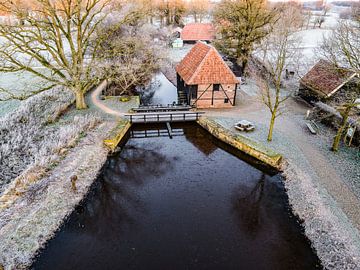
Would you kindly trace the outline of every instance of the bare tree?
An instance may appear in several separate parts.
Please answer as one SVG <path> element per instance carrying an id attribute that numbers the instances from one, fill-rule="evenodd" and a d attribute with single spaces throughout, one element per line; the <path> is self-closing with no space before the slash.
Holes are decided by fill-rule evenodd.
<path id="1" fill-rule="evenodd" d="M 168 25 L 179 25 L 182 23 L 182 19 L 186 11 L 186 7 L 185 2 L 184 0 L 157 0 L 156 2 L 156 6 L 157 12 L 159 15 L 161 23 L 163 26 L 163 21 L 165 18 L 165 24 Z"/>
<path id="2" fill-rule="evenodd" d="M 101 29 L 102 35 L 107 37 L 101 44 L 101 51 L 98 56 L 100 67 L 106 75 L 114 95 L 133 95 L 137 86 L 144 86 L 150 81 L 153 75 L 159 68 L 159 63 L 160 59 L 159 52 L 164 50 L 155 45 L 148 46 L 153 41 L 151 32 L 156 30 L 152 27 L 148 25 L 142 25 L 140 21 L 138 26 L 134 24 L 120 27 L 115 31 L 111 24 L 108 27 Z"/>
<path id="3" fill-rule="evenodd" d="M 94 74 L 95 56 L 99 48 L 100 40 L 93 39 L 99 26 L 107 16 L 106 9 L 112 0 L 61 0 L 57 1 L 45 0 L 34 0 L 31 12 L 26 11 L 22 5 L 17 5 L 13 0 L 2 0 L 0 4 L 3 9 L 18 17 L 22 18 L 21 23 L 14 25 L 0 24 L 0 36 L 3 41 L 0 51 L 0 72 L 16 72 L 21 71 L 28 72 L 46 81 L 47 85 L 39 89 L 17 95 L 7 90 L 2 90 L 5 95 L 4 99 L 25 99 L 31 96 L 49 89 L 56 85 L 64 86 L 76 96 L 76 109 L 83 109 L 87 107 L 85 102 L 84 95 L 89 88 L 97 82 L 99 78 Z"/>
<path id="4" fill-rule="evenodd" d="M 304 10 L 304 14 L 306 21 L 306 29 L 309 29 L 310 21 L 311 23 L 312 14 L 311 10 Z"/>
<path id="5" fill-rule="evenodd" d="M 323 56 L 325 58 L 333 64 L 334 68 L 340 72 L 346 68 L 360 75 L 360 18 L 357 18 L 354 22 L 344 21 L 340 21 L 338 26 L 332 33 L 332 35 L 324 39 L 320 52 Z M 353 108 L 357 107 L 360 103 L 356 102 L 360 95 L 360 84 L 358 83 L 352 94 L 348 99 L 348 101 L 341 105 L 338 109 L 343 119 L 341 124 L 334 139 L 332 147 L 332 151 L 338 151 L 340 142 L 346 128 L 349 116 Z"/>
<path id="6" fill-rule="evenodd" d="M 189 2 L 188 11 L 194 18 L 195 23 L 198 22 L 200 22 L 201 23 L 205 15 L 209 14 L 210 5 L 210 1 L 208 0 L 193 0 Z"/>
<path id="7" fill-rule="evenodd" d="M 237 0 L 233 1 L 229 0 L 223 0 L 216 8 L 214 12 L 214 17 L 221 37 L 217 40 L 216 45 L 221 51 L 236 59 L 241 68 L 242 75 L 244 74 L 247 66 L 250 55 L 254 49 L 254 45 L 258 43 L 271 32 L 272 25 L 278 18 L 276 9 L 268 9 L 265 0 Z"/>
<path id="8" fill-rule="evenodd" d="M 293 7 L 290 7 L 283 10 L 282 9 L 281 18 L 275 25 L 272 33 L 266 38 L 264 40 L 266 51 L 261 50 L 259 54 L 263 54 L 264 64 L 268 71 L 268 78 L 260 80 L 259 85 L 261 92 L 262 101 L 268 108 L 271 114 L 269 129 L 267 140 L 272 141 L 274 127 L 276 118 L 283 113 L 281 106 L 290 96 L 290 92 L 283 91 L 283 80 L 288 69 L 296 70 L 298 66 L 297 65 L 300 55 L 299 44 L 301 43 L 301 39 L 294 34 L 298 27 L 296 18 Z"/>

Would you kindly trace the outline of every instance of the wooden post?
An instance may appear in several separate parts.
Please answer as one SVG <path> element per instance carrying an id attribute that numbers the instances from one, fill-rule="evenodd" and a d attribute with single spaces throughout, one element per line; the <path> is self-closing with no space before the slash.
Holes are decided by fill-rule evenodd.
<path id="1" fill-rule="evenodd" d="M 72 177 L 70 178 L 72 190 L 75 192 L 77 191 L 76 182 L 78 178 L 76 175 L 72 175 L 74 176 L 70 176 Z"/>
<path id="2" fill-rule="evenodd" d="M 237 105 L 236 104 L 236 100 L 237 92 L 238 84 L 235 84 L 235 91 L 234 95 L 233 106 Z"/>
<path id="3" fill-rule="evenodd" d="M 214 88 L 213 86 L 212 93 L 211 105 L 214 105 Z"/>
<path id="4" fill-rule="evenodd" d="M 172 130 L 169 122 L 166 122 L 166 126 L 168 131 L 169 136 L 172 140 Z"/>

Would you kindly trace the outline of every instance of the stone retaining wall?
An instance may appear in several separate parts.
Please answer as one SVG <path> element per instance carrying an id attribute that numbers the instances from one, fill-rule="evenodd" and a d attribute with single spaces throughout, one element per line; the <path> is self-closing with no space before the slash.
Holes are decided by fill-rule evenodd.
<path id="1" fill-rule="evenodd" d="M 117 125 L 110 133 L 109 137 L 108 138 L 104 140 L 104 144 L 112 151 L 115 151 L 116 148 L 120 142 L 124 137 L 128 131 L 131 127 L 131 123 L 127 120 L 122 119 Z"/>
<path id="2" fill-rule="evenodd" d="M 244 136 L 234 134 L 230 131 L 213 120 L 205 117 L 201 117 L 198 121 L 199 124 L 208 131 L 214 136 L 220 140 L 230 145 L 272 167 L 278 169 L 280 169 L 282 159 L 281 155 L 255 141 L 251 140 Z"/>

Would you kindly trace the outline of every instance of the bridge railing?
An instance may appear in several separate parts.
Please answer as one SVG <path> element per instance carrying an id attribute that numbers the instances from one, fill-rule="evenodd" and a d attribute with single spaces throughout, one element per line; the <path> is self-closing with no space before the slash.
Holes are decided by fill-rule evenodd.
<path id="1" fill-rule="evenodd" d="M 197 121 L 202 114 L 204 114 L 204 112 L 190 112 L 186 111 L 188 112 L 169 112 L 147 113 L 140 113 L 126 114 L 125 116 L 129 119 L 131 123 L 147 123 L 168 122 L 178 122 Z"/>
<path id="2" fill-rule="evenodd" d="M 174 105 L 170 104 L 168 105 L 150 105 L 144 106 L 142 105 L 137 108 L 132 108 L 132 112 L 133 111 L 137 113 L 156 112 L 162 112 L 181 111 L 188 111 L 194 107 L 187 105 Z"/>

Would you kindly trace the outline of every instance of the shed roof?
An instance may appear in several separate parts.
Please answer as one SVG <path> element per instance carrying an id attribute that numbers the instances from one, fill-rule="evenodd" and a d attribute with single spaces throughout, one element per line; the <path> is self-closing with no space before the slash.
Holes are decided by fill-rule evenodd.
<path id="1" fill-rule="evenodd" d="M 222 58 L 215 48 L 202 42 L 198 42 L 177 66 L 176 69 L 177 72 L 185 82 L 188 85 L 215 84 L 236 84 L 240 83 L 239 81 L 231 70 L 223 60 Z"/>
<path id="2" fill-rule="evenodd" d="M 212 23 L 191 23 L 186 25 L 185 26 L 181 32 L 181 39 L 185 41 L 209 41 L 214 40 L 215 36 L 215 29 Z"/>
<path id="3" fill-rule="evenodd" d="M 303 85 L 316 92 L 323 97 L 330 97 L 354 77 L 356 76 L 356 73 L 348 69 L 342 68 L 336 68 L 329 62 L 325 60 L 320 60 L 300 81 Z"/>

